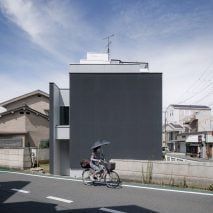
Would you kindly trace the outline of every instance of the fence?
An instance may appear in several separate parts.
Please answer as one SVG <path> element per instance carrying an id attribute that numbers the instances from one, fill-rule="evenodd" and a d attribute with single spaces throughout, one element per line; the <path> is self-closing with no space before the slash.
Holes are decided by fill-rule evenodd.
<path id="1" fill-rule="evenodd" d="M 143 183 L 166 184 L 177 186 L 187 186 L 194 187 L 207 188 L 213 184 L 213 162 L 196 162 L 190 161 L 192 162 L 176 161 L 151 161 L 143 160 L 145 161 L 139 160 L 120 160 L 114 159 L 116 160 L 111 160 L 116 163 L 116 170 L 120 176 L 124 180 L 130 180 L 139 182 Z"/>
<path id="2" fill-rule="evenodd" d="M 24 169 L 29 168 L 31 167 L 33 163 L 32 154 L 32 149 L 34 148 L 28 147 L 24 148 L 6 148 L 0 149 L 0 168 L 5 168 Z M 34 163 L 36 163 L 37 161 L 36 160 L 38 159 L 38 162 L 43 162 L 48 162 L 49 160 L 49 149 L 39 149 L 38 156 L 37 158 L 36 156 Z"/>

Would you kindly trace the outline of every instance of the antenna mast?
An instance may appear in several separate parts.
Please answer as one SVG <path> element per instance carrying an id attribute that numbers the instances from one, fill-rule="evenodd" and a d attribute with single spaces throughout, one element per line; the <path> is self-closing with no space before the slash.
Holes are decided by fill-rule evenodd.
<path id="1" fill-rule="evenodd" d="M 112 34 L 104 38 L 103 39 L 103 40 L 107 40 L 107 46 L 106 44 L 108 57 L 108 62 L 110 59 L 110 46 L 112 42 L 111 42 L 110 38 L 114 36 L 114 34 Z"/>

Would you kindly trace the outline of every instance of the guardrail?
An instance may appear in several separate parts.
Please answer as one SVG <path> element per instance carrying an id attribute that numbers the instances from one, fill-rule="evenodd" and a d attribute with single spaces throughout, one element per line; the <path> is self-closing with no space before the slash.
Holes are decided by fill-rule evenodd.
<path id="1" fill-rule="evenodd" d="M 177 157 L 165 155 L 165 160 L 167 161 L 171 161 L 175 162 L 173 161 L 181 162 L 185 162 L 188 160 L 186 159 L 185 159 Z"/>

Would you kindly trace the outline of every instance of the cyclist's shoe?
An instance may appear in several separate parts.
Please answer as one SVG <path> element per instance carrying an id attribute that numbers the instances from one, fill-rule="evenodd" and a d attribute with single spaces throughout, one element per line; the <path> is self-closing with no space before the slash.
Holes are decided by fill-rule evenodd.
<path id="1" fill-rule="evenodd" d="M 101 179 L 101 175 L 99 173 L 97 176 L 97 180 L 100 181 Z"/>
<path id="2" fill-rule="evenodd" d="M 94 177 L 91 175 L 90 178 L 91 181 L 95 181 Z"/>
<path id="3" fill-rule="evenodd" d="M 97 179 L 97 177 L 92 175 L 90 177 L 91 182 L 92 181 L 96 181 Z"/>

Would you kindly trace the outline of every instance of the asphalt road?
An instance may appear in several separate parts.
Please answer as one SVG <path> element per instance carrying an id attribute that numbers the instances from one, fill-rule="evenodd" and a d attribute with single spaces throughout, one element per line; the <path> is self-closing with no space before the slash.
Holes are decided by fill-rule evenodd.
<path id="1" fill-rule="evenodd" d="M 109 212 L 114 213 L 142 213 L 146 212 L 181 213 L 187 212 L 188 213 L 213 213 L 213 193 L 189 191 L 170 191 L 164 188 L 157 188 L 157 189 L 145 186 L 140 187 L 124 186 L 118 189 L 111 189 L 104 186 L 85 186 L 82 182 L 74 181 L 68 178 L 34 176 L 17 173 L 12 173 L 0 172 L 0 213 L 50 213 L 66 213 L 70 212 L 75 213 L 90 213 L 92 212 L 105 213 Z"/>

